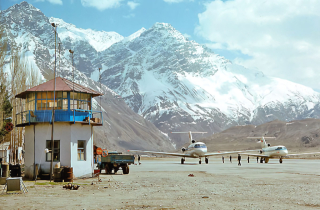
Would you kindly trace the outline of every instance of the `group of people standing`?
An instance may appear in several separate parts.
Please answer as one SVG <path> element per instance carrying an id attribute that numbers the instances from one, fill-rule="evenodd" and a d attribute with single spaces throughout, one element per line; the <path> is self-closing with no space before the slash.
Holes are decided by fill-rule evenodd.
<path id="1" fill-rule="evenodd" d="M 241 156 L 242 155 L 238 154 L 238 166 L 241 166 Z M 230 157 L 230 163 L 232 163 L 232 156 L 230 155 L 229 159 Z M 247 159 L 247 160 L 249 164 L 250 160 L 249 155 Z M 222 156 L 222 161 L 224 164 L 224 156 Z M 257 157 L 257 162 L 258 164 L 259 157 Z"/>

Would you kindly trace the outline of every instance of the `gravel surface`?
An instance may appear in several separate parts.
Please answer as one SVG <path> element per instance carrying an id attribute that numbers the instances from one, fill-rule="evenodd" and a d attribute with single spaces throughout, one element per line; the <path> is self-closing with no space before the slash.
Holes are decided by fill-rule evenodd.
<path id="1" fill-rule="evenodd" d="M 211 158 L 208 165 L 204 164 L 199 165 L 197 159 L 187 159 L 184 165 L 179 164 L 179 158 L 163 158 L 147 159 L 142 158 L 142 165 L 130 165 L 130 175 L 122 175 L 121 171 L 112 175 L 100 175 L 101 182 L 96 178 L 74 180 L 74 183 L 80 185 L 79 190 L 67 190 L 62 187 L 64 183 L 55 183 L 51 185 L 48 181 L 40 180 L 36 182 L 24 181 L 29 191 L 25 194 L 0 194 L 0 209 L 133 209 L 320 209 L 320 160 L 285 159 L 283 164 L 279 164 L 277 160 L 271 160 L 269 164 L 256 163 L 256 159 L 251 159 L 249 165 L 246 160 L 242 162 L 242 166 L 238 166 L 235 157 L 232 164 L 226 157 L 224 165 L 219 158 Z"/>

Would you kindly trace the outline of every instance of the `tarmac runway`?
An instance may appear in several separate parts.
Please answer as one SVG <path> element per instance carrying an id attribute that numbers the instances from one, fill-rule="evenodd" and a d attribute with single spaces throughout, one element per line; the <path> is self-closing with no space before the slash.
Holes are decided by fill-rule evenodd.
<path id="1" fill-rule="evenodd" d="M 74 180 L 74 184 L 81 185 L 78 191 L 62 189 L 63 183 L 50 183 L 44 180 L 32 181 L 24 181 L 29 191 L 25 194 L 6 194 L 0 195 L 0 209 L 123 209 L 201 209 L 255 209 L 272 209 L 276 210 L 283 209 L 320 209 L 320 160 L 310 159 L 285 159 L 281 165 L 277 159 L 271 160 L 268 164 L 256 162 L 256 158 L 252 158 L 248 164 L 245 156 L 243 158 L 242 165 L 238 166 L 236 157 L 231 164 L 226 156 L 223 164 L 220 158 L 209 158 L 209 164 L 198 164 L 198 159 L 186 159 L 185 164 L 180 165 L 180 158 L 150 158 L 142 157 L 140 165 L 131 165 L 129 175 L 123 175 L 121 170 L 116 174 L 101 174 L 99 178 L 79 179 Z"/>
<path id="2" fill-rule="evenodd" d="M 137 166 L 135 165 L 130 167 L 131 173 L 145 171 L 166 171 L 171 172 L 178 171 L 195 172 L 199 171 L 209 173 L 222 175 L 224 174 L 229 175 L 233 174 L 242 176 L 248 178 L 252 177 L 269 178 L 276 175 L 278 177 L 296 175 L 311 175 L 320 176 L 320 159 L 283 159 L 283 163 L 281 165 L 278 159 L 270 159 L 269 163 L 257 163 L 256 158 L 251 158 L 247 163 L 247 156 L 242 156 L 241 166 L 238 166 L 238 161 L 234 156 L 230 164 L 229 157 L 225 157 L 225 161 L 223 164 L 221 158 L 209 158 L 209 164 L 205 164 L 202 158 L 202 164 L 199 164 L 199 158 L 190 159 L 187 158 L 185 164 L 180 164 L 180 158 L 160 158 L 141 160 L 141 165 Z"/>

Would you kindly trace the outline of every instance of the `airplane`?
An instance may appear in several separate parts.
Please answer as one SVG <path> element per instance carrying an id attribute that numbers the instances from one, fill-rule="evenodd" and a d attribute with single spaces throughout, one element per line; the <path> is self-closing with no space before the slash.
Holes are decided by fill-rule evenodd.
<path id="1" fill-rule="evenodd" d="M 207 165 L 209 161 L 208 158 L 209 156 L 213 156 L 226 154 L 230 154 L 244 152 L 242 151 L 238 151 L 222 152 L 218 152 L 208 153 L 206 144 L 202 142 L 196 142 L 196 141 L 192 139 L 192 133 L 208 133 L 206 132 L 194 132 L 188 131 L 190 132 L 170 132 L 173 133 L 188 133 L 189 137 L 190 145 L 186 148 L 183 147 L 182 150 L 183 153 L 175 153 L 161 152 L 151 151 L 131 150 L 127 150 L 130 152 L 141 152 L 145 153 L 156 154 L 174 156 L 178 156 L 182 157 L 181 160 L 181 164 L 184 164 L 185 160 L 186 157 L 191 158 L 199 158 L 199 164 L 201 164 L 201 158 L 203 157 L 205 158 L 205 162 Z M 254 150 L 246 150 L 249 151 L 256 151 Z"/>
<path id="2" fill-rule="evenodd" d="M 274 137 L 263 137 L 263 135 L 260 139 L 261 147 L 263 148 L 258 152 L 261 154 L 256 154 L 246 153 L 240 152 L 239 154 L 251 156 L 260 157 L 260 163 L 262 163 L 264 158 L 265 163 L 269 163 L 269 159 L 275 158 L 279 158 L 279 162 L 281 163 L 284 161 L 281 159 L 285 158 L 289 158 L 290 156 L 294 156 L 310 154 L 316 154 L 320 153 L 320 152 L 306 153 L 294 154 L 290 154 L 288 153 L 288 149 L 284 146 L 283 145 L 273 146 L 271 148 L 270 144 L 267 144 L 265 140 L 267 138 L 276 138 Z M 254 137 L 247 137 L 250 138 L 258 139 L 260 138 Z"/>

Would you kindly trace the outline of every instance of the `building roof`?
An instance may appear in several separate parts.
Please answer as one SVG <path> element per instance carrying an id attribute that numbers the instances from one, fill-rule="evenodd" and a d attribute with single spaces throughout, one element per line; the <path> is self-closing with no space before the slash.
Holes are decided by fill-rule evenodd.
<path id="1" fill-rule="evenodd" d="M 88 93 L 92 95 L 92 97 L 94 97 L 102 95 L 101 93 L 90 88 L 85 87 L 76 83 L 74 83 L 66 79 L 61 77 L 57 77 L 56 80 L 56 86 L 55 91 L 58 91 L 72 92 L 74 86 L 74 91 L 77 92 Z M 20 93 L 15 96 L 17 98 L 26 98 L 26 94 L 32 92 L 33 92 L 54 91 L 54 79 L 52 79 L 47 82 L 31 88 L 25 91 Z"/>

